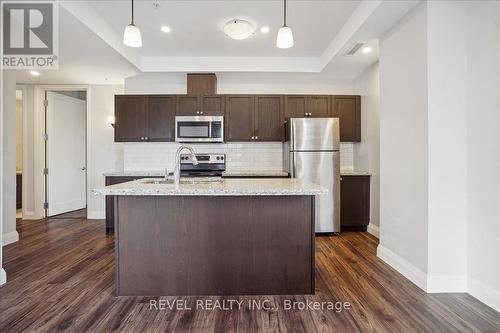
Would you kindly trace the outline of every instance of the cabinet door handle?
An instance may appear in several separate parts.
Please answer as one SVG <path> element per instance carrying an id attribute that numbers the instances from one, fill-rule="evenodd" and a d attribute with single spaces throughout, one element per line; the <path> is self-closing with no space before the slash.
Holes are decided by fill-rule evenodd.
<path id="1" fill-rule="evenodd" d="M 199 113 L 203 115 L 205 113 L 202 111 Z"/>
<path id="2" fill-rule="evenodd" d="M 255 139 L 258 140 L 258 136 L 256 136 Z"/>
<path id="3" fill-rule="evenodd" d="M 254 136 L 252 136 L 251 139 L 254 140 Z"/>
<path id="4" fill-rule="evenodd" d="M 146 140 L 148 140 L 148 137 L 143 138 Z"/>

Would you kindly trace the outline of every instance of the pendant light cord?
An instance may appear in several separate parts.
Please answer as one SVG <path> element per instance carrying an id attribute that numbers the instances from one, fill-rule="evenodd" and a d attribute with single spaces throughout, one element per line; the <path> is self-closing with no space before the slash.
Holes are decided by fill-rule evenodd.
<path id="1" fill-rule="evenodd" d="M 287 26 L 286 23 L 286 13 L 287 15 L 286 11 L 287 13 L 286 8 L 286 0 L 284 0 L 284 24 L 285 28 Z"/>
<path id="2" fill-rule="evenodd" d="M 134 0 L 131 0 L 131 5 L 132 21 L 132 25 L 134 25 Z"/>

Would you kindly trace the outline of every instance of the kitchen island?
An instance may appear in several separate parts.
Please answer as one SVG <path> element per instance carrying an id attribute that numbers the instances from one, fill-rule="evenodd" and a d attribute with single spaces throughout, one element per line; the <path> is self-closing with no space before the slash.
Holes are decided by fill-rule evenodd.
<path id="1" fill-rule="evenodd" d="M 116 291 L 119 296 L 201 295 L 223 295 L 314 294 L 314 205 L 315 195 L 325 194 L 328 190 L 313 184 L 308 184 L 296 179 L 278 179 L 226 179 L 209 182 L 183 180 L 178 188 L 170 183 L 158 183 L 158 179 L 143 179 L 105 187 L 93 191 L 97 194 L 114 196 L 115 214 Z"/>

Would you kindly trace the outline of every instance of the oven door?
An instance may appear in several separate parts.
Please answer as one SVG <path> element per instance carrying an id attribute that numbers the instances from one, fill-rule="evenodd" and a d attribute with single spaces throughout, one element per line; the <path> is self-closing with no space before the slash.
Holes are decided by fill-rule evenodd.
<path id="1" fill-rule="evenodd" d="M 175 130 L 176 138 L 176 142 L 223 142 L 223 119 L 222 117 L 194 117 L 178 116 L 176 119 L 176 126 Z M 211 119 L 213 118 L 222 118 L 222 119 Z"/>

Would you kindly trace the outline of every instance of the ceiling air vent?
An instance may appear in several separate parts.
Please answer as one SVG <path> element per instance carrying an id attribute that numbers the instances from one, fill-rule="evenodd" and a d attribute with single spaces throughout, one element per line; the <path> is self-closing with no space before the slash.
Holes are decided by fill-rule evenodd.
<path id="1" fill-rule="evenodd" d="M 357 51 L 365 45 L 365 43 L 359 42 L 356 43 L 343 54 L 346 56 L 350 56 L 354 55 Z"/>

